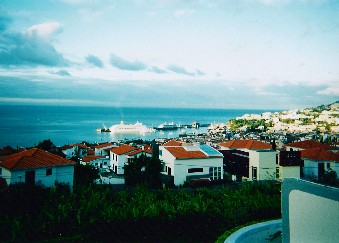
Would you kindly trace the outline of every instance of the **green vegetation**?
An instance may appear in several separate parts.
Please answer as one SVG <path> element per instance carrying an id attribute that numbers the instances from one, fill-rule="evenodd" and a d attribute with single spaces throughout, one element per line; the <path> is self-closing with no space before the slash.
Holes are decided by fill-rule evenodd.
<path id="1" fill-rule="evenodd" d="M 124 170 L 125 184 L 130 186 L 141 185 L 146 185 L 152 188 L 160 188 L 161 186 L 160 173 L 162 169 L 162 165 L 160 160 L 158 158 L 148 157 L 145 155 L 141 155 L 140 157 L 134 158 L 130 161 L 124 166 Z"/>
<path id="2" fill-rule="evenodd" d="M 5 191 L 0 192 L 0 241 L 75 241 L 89 241 L 140 242 L 147 241 L 170 242 L 210 242 L 214 241 L 227 230 L 250 222 L 268 219 L 280 218 L 280 186 L 272 182 L 261 183 L 257 182 L 196 189 L 151 190 L 141 186 L 113 193 L 109 188 L 98 185 L 93 185 L 85 187 L 77 187 L 72 193 L 66 185 L 58 185 L 50 190 L 39 187 L 30 188 L 23 185 L 17 185 L 11 186 Z"/>
<path id="3" fill-rule="evenodd" d="M 228 125 L 230 125 L 232 131 L 235 131 L 240 128 L 244 126 L 247 126 L 247 131 L 258 131 L 260 126 L 263 126 L 264 128 L 264 132 L 268 127 L 272 127 L 272 122 L 267 123 L 266 124 L 265 119 L 256 120 L 258 119 L 249 120 L 243 119 L 230 119 L 228 123 Z"/>

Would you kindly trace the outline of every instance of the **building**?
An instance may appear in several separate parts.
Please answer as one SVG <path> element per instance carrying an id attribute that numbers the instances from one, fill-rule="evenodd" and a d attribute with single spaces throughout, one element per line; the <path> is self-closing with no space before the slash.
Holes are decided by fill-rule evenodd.
<path id="1" fill-rule="evenodd" d="M 71 188 L 73 187 L 74 169 L 75 162 L 66 159 L 56 155 L 37 148 L 33 148 L 0 159 L 0 177 L 4 178 L 8 185 L 17 183 L 38 184 L 48 187 L 54 186 L 55 182 L 69 184 Z"/>
<path id="2" fill-rule="evenodd" d="M 85 165 L 90 165 L 95 167 L 99 169 L 99 171 L 102 171 L 109 170 L 110 165 L 110 161 L 109 156 L 102 156 L 88 155 L 90 156 L 86 156 L 81 159 L 80 160 L 80 164 Z"/>
<path id="3" fill-rule="evenodd" d="M 339 154 L 320 148 L 313 148 L 309 149 L 303 150 L 301 152 L 301 156 L 304 161 L 304 176 L 307 178 L 321 180 L 323 176 L 326 171 L 332 170 L 336 171 L 337 175 L 339 174 Z"/>
<path id="4" fill-rule="evenodd" d="M 278 151 L 272 150 L 272 146 L 269 144 L 254 140 L 233 140 L 219 144 L 220 150 L 224 157 L 224 170 L 227 175 L 233 180 L 237 180 L 239 181 L 243 179 L 252 180 L 263 180 L 276 179 L 278 173 L 279 167 L 277 164 L 277 157 Z"/>
<path id="5" fill-rule="evenodd" d="M 277 165 L 279 166 L 276 173 L 276 178 L 280 180 L 282 180 L 286 178 L 293 178 L 300 179 L 303 175 L 303 170 L 304 162 L 301 158 L 301 152 L 299 151 L 280 151 L 277 157 Z"/>
<path id="6" fill-rule="evenodd" d="M 58 148 L 59 152 L 60 151 L 65 155 L 66 159 L 69 159 L 77 155 L 76 150 L 76 146 L 69 145 L 65 145 Z"/>
<path id="7" fill-rule="evenodd" d="M 114 147 L 118 147 L 117 146 L 111 143 L 102 143 L 104 144 L 100 144 L 94 147 L 94 155 L 99 156 L 109 156 L 110 154 L 110 149 Z"/>
<path id="8" fill-rule="evenodd" d="M 164 164 L 164 170 L 162 174 L 173 178 L 174 185 L 181 185 L 187 182 L 204 179 L 213 180 L 218 180 L 223 179 L 223 155 L 219 152 L 208 145 L 204 144 L 203 145 L 197 144 L 186 144 L 176 141 L 170 141 L 159 147 L 159 158 Z"/>
<path id="9" fill-rule="evenodd" d="M 334 151 L 335 152 L 339 150 L 339 148 L 331 146 L 312 140 L 304 140 L 306 141 L 302 141 L 285 144 L 284 146 L 287 151 L 291 151 L 291 150 L 296 151 L 307 150 L 305 149 L 320 148 L 326 150 Z"/>
<path id="10" fill-rule="evenodd" d="M 128 145 L 123 145 L 118 147 L 110 149 L 110 166 L 114 173 L 115 172 L 117 174 L 124 174 L 124 166 L 128 161 L 128 154 L 129 154 L 137 150 L 138 148 Z"/>

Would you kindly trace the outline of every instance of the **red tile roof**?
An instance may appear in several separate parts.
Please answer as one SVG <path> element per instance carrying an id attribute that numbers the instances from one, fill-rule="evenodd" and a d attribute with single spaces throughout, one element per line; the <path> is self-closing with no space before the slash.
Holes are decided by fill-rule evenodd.
<path id="1" fill-rule="evenodd" d="M 76 146 L 81 149 L 84 149 L 89 148 L 84 144 L 79 143 L 77 144 L 71 144 L 71 146 Z"/>
<path id="2" fill-rule="evenodd" d="M 93 149 L 89 148 L 87 152 L 88 155 L 94 155 L 95 153 L 95 151 Z"/>
<path id="3" fill-rule="evenodd" d="M 207 158 L 209 157 L 202 152 L 200 150 L 190 151 L 185 150 L 184 147 L 166 147 L 167 150 L 177 159 L 202 159 Z"/>
<path id="4" fill-rule="evenodd" d="M 102 158 L 105 158 L 105 156 L 100 156 L 88 155 L 90 156 L 86 156 L 82 158 L 82 162 L 83 162 L 87 163 L 92 161 L 95 160 Z"/>
<path id="5" fill-rule="evenodd" d="M 69 145 L 65 145 L 58 148 L 61 150 L 66 150 L 71 149 L 75 146 Z"/>
<path id="6" fill-rule="evenodd" d="M 311 149 L 301 150 L 301 158 L 305 158 L 313 160 L 326 161 L 332 161 L 339 162 L 339 154 L 320 148 L 313 148 Z"/>
<path id="7" fill-rule="evenodd" d="M 253 150 L 268 149 L 272 149 L 272 145 L 262 142 L 254 140 L 233 140 L 226 142 L 218 144 L 221 145 L 219 146 L 226 147 L 232 149 L 248 149 Z"/>
<path id="8" fill-rule="evenodd" d="M 11 155 L 0 159 L 0 166 L 5 168 L 9 170 L 15 170 L 35 168 L 43 167 L 47 167 L 63 165 L 73 165 L 76 163 L 56 155 L 40 149 L 33 148 L 28 150 Z"/>
<path id="9" fill-rule="evenodd" d="M 162 145 L 165 146 L 182 146 L 182 142 L 177 141 L 173 140 L 169 141 Z"/>
<path id="10" fill-rule="evenodd" d="M 108 147 L 114 145 L 111 143 L 102 143 L 104 144 L 100 144 L 94 147 L 96 149 L 98 149 Z"/>
<path id="11" fill-rule="evenodd" d="M 134 147 L 129 145 L 124 145 L 114 148 L 110 149 L 111 152 L 118 155 L 125 154 L 129 152 L 131 152 L 137 149 L 137 148 Z"/>
<path id="12" fill-rule="evenodd" d="M 283 146 L 288 147 L 293 147 L 303 149 L 320 148 L 327 150 L 338 150 L 338 148 L 324 144 L 321 143 L 313 140 L 308 140 L 304 141 L 296 142 L 286 144 Z"/>

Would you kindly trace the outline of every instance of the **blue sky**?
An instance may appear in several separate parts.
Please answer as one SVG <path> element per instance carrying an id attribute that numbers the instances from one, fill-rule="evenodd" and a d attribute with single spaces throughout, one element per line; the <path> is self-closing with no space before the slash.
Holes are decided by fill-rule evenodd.
<path id="1" fill-rule="evenodd" d="M 51 104 L 74 105 L 137 106 L 212 108 L 292 109 L 331 103 L 339 99 L 339 1 L 329 0 L 224 0 L 220 1 L 206 0 L 155 0 L 151 1 L 137 0 L 124 1 L 112 0 L 0 0 L 0 104 Z"/>

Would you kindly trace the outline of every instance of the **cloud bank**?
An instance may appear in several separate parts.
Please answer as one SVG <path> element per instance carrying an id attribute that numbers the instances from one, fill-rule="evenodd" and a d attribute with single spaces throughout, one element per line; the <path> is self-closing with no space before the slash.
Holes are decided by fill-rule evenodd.
<path id="1" fill-rule="evenodd" d="M 97 57 L 93 55 L 89 55 L 86 57 L 86 61 L 91 64 L 99 68 L 103 68 L 104 66 L 103 62 Z"/>
<path id="2" fill-rule="evenodd" d="M 114 54 L 111 54 L 110 59 L 110 61 L 111 65 L 119 69 L 123 70 L 136 71 L 140 71 L 145 70 L 147 69 L 147 65 L 139 61 L 130 61 L 122 58 Z"/>
<path id="3" fill-rule="evenodd" d="M 0 66 L 37 66 L 41 65 L 46 66 L 67 66 L 70 62 L 62 56 L 63 55 L 56 50 L 51 42 L 51 38 L 62 31 L 60 24 L 56 23 L 45 23 L 33 26 L 23 33 L 18 32 L 6 31 L 11 20 L 5 17 L 0 17 L 0 38 L 1 42 L 0 47 Z"/>

